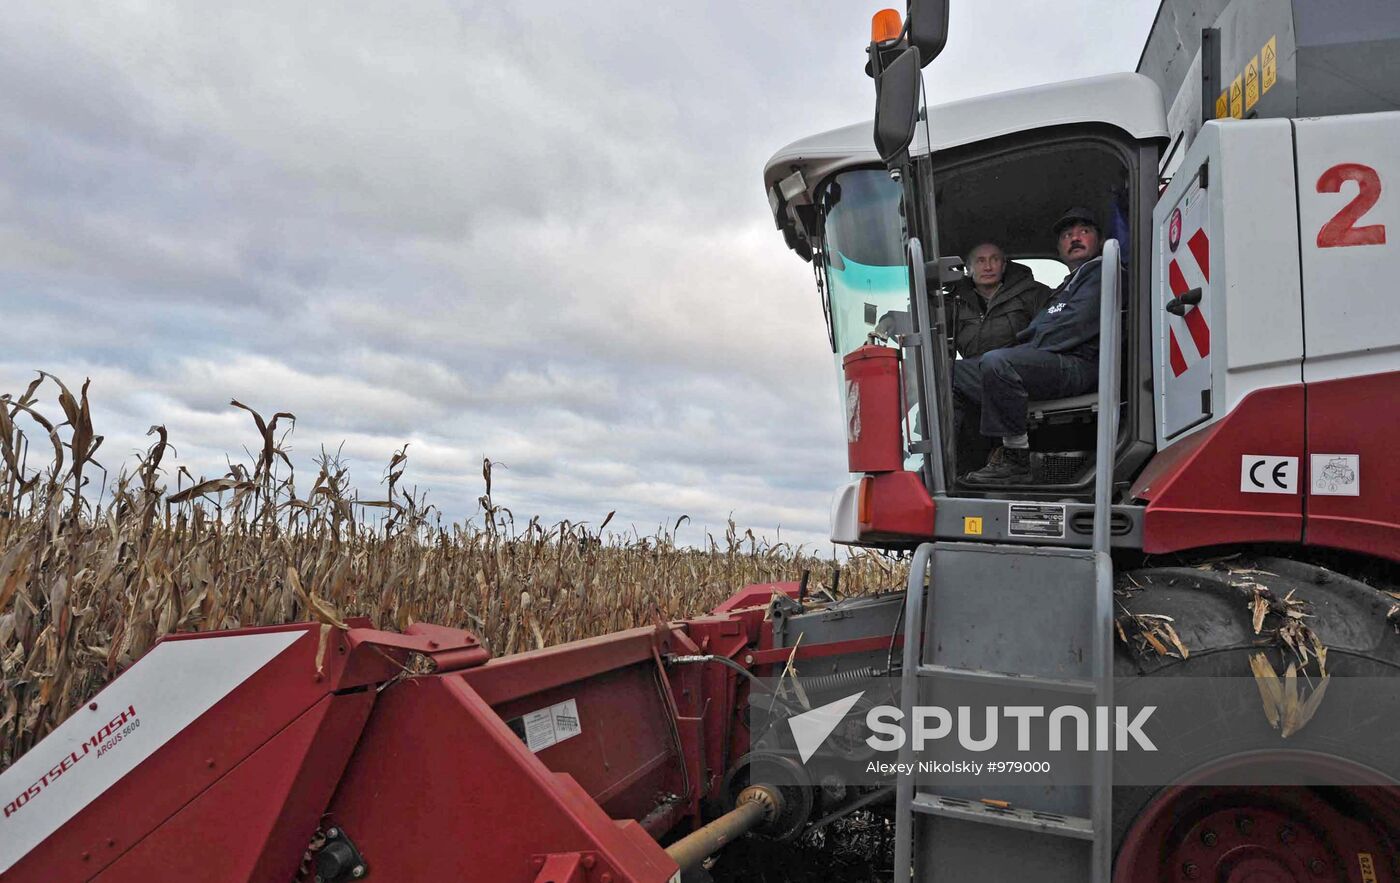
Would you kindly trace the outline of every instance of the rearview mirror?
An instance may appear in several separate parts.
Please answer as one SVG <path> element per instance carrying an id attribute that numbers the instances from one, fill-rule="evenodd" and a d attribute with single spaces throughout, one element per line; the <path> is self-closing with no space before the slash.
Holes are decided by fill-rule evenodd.
<path id="1" fill-rule="evenodd" d="M 908 0 L 907 13 L 906 17 L 909 43 L 920 51 L 921 66 L 926 65 L 941 53 L 946 44 L 947 37 L 949 4 L 948 0 Z"/>
<path id="2" fill-rule="evenodd" d="M 888 167 L 893 169 L 907 160 L 907 151 L 915 133 L 919 105 L 921 78 L 918 48 L 909 47 L 882 71 L 876 81 L 877 100 L 876 104 L 874 140 L 878 152 Z"/>

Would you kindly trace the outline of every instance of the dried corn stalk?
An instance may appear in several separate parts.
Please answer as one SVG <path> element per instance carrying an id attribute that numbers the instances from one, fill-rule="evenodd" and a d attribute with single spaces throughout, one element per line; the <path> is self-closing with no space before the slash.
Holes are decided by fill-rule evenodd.
<path id="1" fill-rule="evenodd" d="M 1266 717 L 1272 727 L 1281 731 L 1282 738 L 1287 738 L 1299 732 L 1313 717 L 1322 701 L 1331 677 L 1325 674 L 1314 688 L 1305 689 L 1299 685 L 1298 666 L 1290 662 L 1281 680 L 1265 654 L 1261 652 L 1253 655 L 1250 662 L 1262 700 Z"/>
<path id="2" fill-rule="evenodd" d="M 1283 738 L 1287 738 L 1301 730 L 1312 718 L 1323 700 L 1330 678 L 1326 670 L 1327 648 L 1309 625 L 1306 601 L 1294 597 L 1293 591 L 1281 599 L 1266 587 L 1253 581 L 1240 585 L 1249 590 L 1248 605 L 1252 613 L 1254 633 L 1267 641 L 1275 643 L 1293 656 L 1281 679 L 1264 652 L 1256 653 L 1250 658 L 1250 665 L 1260 691 L 1266 717 L 1272 727 L 1280 730 Z M 1304 687 L 1298 676 L 1301 672 L 1306 682 L 1307 666 L 1315 661 L 1320 681 Z M 1268 629 L 1269 617 L 1273 617 L 1273 629 Z"/>
<path id="3" fill-rule="evenodd" d="M 1267 639 L 1271 639 L 1294 654 L 1298 669 L 1303 672 L 1312 660 L 1316 660 L 1318 673 L 1325 678 L 1327 650 L 1320 639 L 1306 621 L 1311 616 L 1307 612 L 1307 603 L 1300 599 L 1295 599 L 1293 590 L 1281 600 L 1268 588 L 1255 583 L 1248 585 L 1251 595 L 1248 603 L 1253 615 L 1253 629 L 1255 634 Z M 1271 615 L 1275 615 L 1275 628 L 1265 630 L 1266 618 Z"/>
<path id="4" fill-rule="evenodd" d="M 1140 655 L 1144 654 L 1149 648 L 1161 657 L 1189 658 L 1190 653 L 1174 627 L 1174 620 L 1169 616 L 1158 614 L 1140 614 L 1129 611 L 1120 604 L 1121 613 L 1115 620 L 1116 633 L 1120 641 Z"/>
<path id="5" fill-rule="evenodd" d="M 594 525 L 521 519 L 491 498 L 491 463 L 482 464 L 486 491 L 477 517 L 448 523 L 417 492 L 404 490 L 406 448 L 391 452 L 381 489 L 360 499 L 335 448 L 321 451 L 309 488 L 296 488 L 284 429 L 291 415 L 276 412 L 269 421 L 241 402 L 232 406 L 249 415 L 246 462 L 231 462 L 225 475 L 197 476 L 177 463 L 178 450 L 163 426 L 152 427 L 153 444 L 124 469 L 114 468 L 103 494 L 89 476 L 100 439 L 85 395 L 42 376 L 16 396 L 0 395 L 0 770 L 6 767 L 167 633 L 308 621 L 323 624 L 318 666 L 349 616 L 370 616 L 380 627 L 399 628 L 418 620 L 471 629 L 495 654 L 589 637 L 652 623 L 654 609 L 670 619 L 704 613 L 745 585 L 797 579 L 802 572 L 830 573 L 832 564 L 787 543 L 770 543 L 730 523 L 721 536 L 694 536 L 695 548 L 678 538 L 684 515 L 649 534 L 603 532 L 607 518 Z M 853 556 L 841 569 L 843 594 L 857 594 L 902 586 L 908 570 L 872 556 Z"/>

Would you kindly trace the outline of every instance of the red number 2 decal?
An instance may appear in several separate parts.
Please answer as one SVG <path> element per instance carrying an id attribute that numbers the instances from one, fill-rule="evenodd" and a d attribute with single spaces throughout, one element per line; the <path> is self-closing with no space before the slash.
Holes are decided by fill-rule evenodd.
<path id="1" fill-rule="evenodd" d="M 1385 226 L 1380 224 L 1357 227 L 1356 222 L 1378 202 L 1382 189 L 1379 175 L 1374 168 L 1356 163 L 1342 163 L 1327 169 L 1318 179 L 1316 189 L 1318 193 L 1338 193 L 1345 181 L 1355 181 L 1358 185 L 1358 194 L 1321 228 L 1317 236 L 1317 247 L 1322 248 L 1386 244 Z"/>

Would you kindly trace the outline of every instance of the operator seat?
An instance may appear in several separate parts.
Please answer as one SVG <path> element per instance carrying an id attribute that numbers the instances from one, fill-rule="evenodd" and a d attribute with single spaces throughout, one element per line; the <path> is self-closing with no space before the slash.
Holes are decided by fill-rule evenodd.
<path id="1" fill-rule="evenodd" d="M 1096 414 L 1098 409 L 1099 394 L 1095 391 L 1076 396 L 1047 400 L 1029 402 L 1027 408 L 1028 422 L 1032 425 L 1061 422 L 1070 419 L 1076 419 L 1085 413 Z"/>

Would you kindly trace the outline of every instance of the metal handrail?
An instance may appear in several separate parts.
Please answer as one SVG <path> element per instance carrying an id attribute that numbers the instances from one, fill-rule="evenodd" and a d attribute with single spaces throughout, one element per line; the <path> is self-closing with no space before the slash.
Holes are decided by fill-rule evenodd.
<path id="1" fill-rule="evenodd" d="M 926 454 L 927 486 L 932 497 L 945 496 L 947 491 L 943 450 L 943 426 L 939 382 L 941 375 L 937 359 L 942 340 L 935 343 L 932 318 L 928 298 L 923 247 L 918 237 L 910 237 L 907 246 L 908 269 L 911 275 L 919 355 L 922 370 L 923 404 L 925 412 L 922 416 L 924 439 L 929 448 Z"/>
<path id="2" fill-rule="evenodd" d="M 1120 406 L 1121 266 L 1121 247 L 1115 238 L 1104 243 L 1102 263 L 1098 385 L 1100 406 L 1098 417 L 1092 548 L 1095 560 L 1095 596 L 1092 653 L 1095 662 L 1096 700 L 1100 706 L 1112 707 L 1113 568 L 1110 553 L 1110 521 Z M 1094 883 L 1109 883 L 1111 876 L 1112 751 L 1099 751 L 1093 757 L 1091 799 L 1094 840 L 1092 869 Z"/>
<path id="3" fill-rule="evenodd" d="M 1110 540 L 1110 511 L 1119 411 L 1119 382 L 1120 364 L 1119 349 L 1120 327 L 1120 286 L 1121 248 L 1116 238 L 1104 243 L 1102 261 L 1098 381 L 1099 411 L 1096 458 L 1095 499 L 1092 548 L 1097 552 L 1108 553 Z"/>
<path id="4" fill-rule="evenodd" d="M 923 543 L 916 550 L 911 562 L 904 609 L 904 638 L 900 705 L 904 722 L 910 721 L 918 690 L 917 680 L 922 646 L 924 593 L 935 547 L 933 543 Z M 915 776 L 902 774 L 896 782 L 896 835 L 894 857 L 895 879 L 900 881 L 900 868 L 907 877 L 911 865 L 913 826 L 912 810 L 915 785 Z M 914 752 L 912 737 L 907 733 L 899 752 L 899 763 L 913 764 Z"/>

